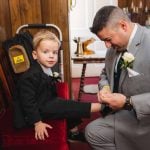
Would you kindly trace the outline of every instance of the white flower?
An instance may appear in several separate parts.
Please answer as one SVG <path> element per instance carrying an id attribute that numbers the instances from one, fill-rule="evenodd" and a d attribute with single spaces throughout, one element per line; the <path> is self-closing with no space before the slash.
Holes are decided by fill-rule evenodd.
<path id="1" fill-rule="evenodd" d="M 133 62 L 135 58 L 136 57 L 132 56 L 134 55 L 128 52 L 125 52 L 123 56 L 122 55 L 122 59 L 123 59 L 121 68 L 125 68 L 130 67 L 130 69 L 133 65 Z"/>
<path id="2" fill-rule="evenodd" d="M 58 76 L 59 78 L 59 73 L 57 72 L 53 72 L 53 77 L 57 78 Z"/>
<path id="3" fill-rule="evenodd" d="M 126 51 L 122 57 L 124 61 L 130 63 L 134 61 L 135 57 L 134 58 L 133 54 L 127 52 Z"/>

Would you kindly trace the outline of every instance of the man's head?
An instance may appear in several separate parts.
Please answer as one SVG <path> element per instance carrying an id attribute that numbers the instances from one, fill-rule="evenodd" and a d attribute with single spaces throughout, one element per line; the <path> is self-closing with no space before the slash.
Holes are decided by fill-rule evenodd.
<path id="1" fill-rule="evenodd" d="M 123 11 L 123 10 L 118 7 L 114 6 L 104 6 L 97 12 L 93 22 L 93 24 L 91 28 L 91 32 L 92 32 L 98 36 L 102 41 L 104 41 L 107 48 L 113 47 L 119 51 L 125 48 L 126 48 L 131 32 L 132 32 L 133 24 L 129 18 Z"/>

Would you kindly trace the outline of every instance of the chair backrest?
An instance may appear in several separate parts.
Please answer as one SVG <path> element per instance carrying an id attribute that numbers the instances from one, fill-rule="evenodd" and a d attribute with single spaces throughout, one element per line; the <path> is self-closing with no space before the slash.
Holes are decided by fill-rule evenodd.
<path id="1" fill-rule="evenodd" d="M 10 64 L 12 70 L 11 75 L 12 73 L 13 84 L 15 88 L 15 84 L 18 77 L 19 76 L 31 66 L 33 62 L 34 61 L 32 55 L 33 46 L 32 45 L 32 40 L 33 36 L 32 35 L 40 29 L 46 29 L 50 30 L 56 34 L 61 42 L 62 42 L 62 33 L 58 26 L 57 26 L 53 24 L 26 24 L 21 26 L 17 29 L 16 34 L 15 36 L 3 42 L 3 49 L 7 52 Z M 53 68 L 54 71 L 59 72 L 60 76 L 62 81 L 64 81 L 63 60 L 63 51 L 61 47 L 60 48 L 58 62 Z M 12 86 L 12 82 L 11 84 L 8 86 Z M 13 90 L 10 91 L 13 92 Z M 12 89 L 14 89 L 13 87 Z"/>

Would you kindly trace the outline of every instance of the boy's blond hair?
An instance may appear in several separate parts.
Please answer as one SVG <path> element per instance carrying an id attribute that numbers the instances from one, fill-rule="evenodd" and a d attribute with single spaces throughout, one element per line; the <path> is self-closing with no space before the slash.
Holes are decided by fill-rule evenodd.
<path id="1" fill-rule="evenodd" d="M 43 29 L 41 30 L 34 35 L 33 40 L 33 49 L 36 50 L 39 45 L 41 41 L 46 40 L 51 40 L 58 43 L 59 48 L 61 44 L 60 41 L 56 35 L 48 30 Z"/>

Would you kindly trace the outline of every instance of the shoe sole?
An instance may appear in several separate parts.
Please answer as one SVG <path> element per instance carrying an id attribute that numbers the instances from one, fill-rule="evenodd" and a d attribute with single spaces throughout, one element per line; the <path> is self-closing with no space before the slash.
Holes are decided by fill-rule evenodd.
<path id="1" fill-rule="evenodd" d="M 74 140 L 68 139 L 67 141 L 71 143 L 88 143 L 86 141 Z"/>

